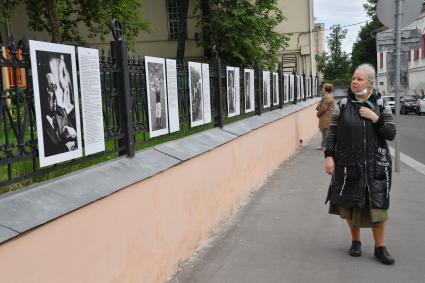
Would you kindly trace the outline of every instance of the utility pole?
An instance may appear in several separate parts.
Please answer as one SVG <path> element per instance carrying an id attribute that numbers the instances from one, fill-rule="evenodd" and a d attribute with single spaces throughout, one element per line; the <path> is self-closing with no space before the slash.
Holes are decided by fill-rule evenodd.
<path id="1" fill-rule="evenodd" d="M 397 133 L 395 139 L 395 172 L 400 172 L 400 137 L 399 139 L 400 134 L 399 130 L 400 124 L 399 125 L 400 113 L 400 76 L 401 70 L 400 72 L 401 58 L 401 29 L 403 14 L 403 0 L 396 0 L 396 13 L 395 15 L 396 19 L 394 33 L 395 31 L 395 39 L 396 43 L 395 50 L 396 67 L 395 78 L 395 119 L 396 131 Z"/>

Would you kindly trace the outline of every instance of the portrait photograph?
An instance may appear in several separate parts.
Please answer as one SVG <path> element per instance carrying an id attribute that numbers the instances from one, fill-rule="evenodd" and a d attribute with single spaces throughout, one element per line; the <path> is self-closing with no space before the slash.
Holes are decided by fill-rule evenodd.
<path id="1" fill-rule="evenodd" d="M 188 62 L 189 74 L 189 80 L 190 102 L 191 126 L 198 126 L 204 124 L 204 118 L 203 114 L 204 112 L 203 107 L 204 103 L 203 98 L 202 72 L 202 64 L 195 62 Z"/>
<path id="2" fill-rule="evenodd" d="M 233 67 L 226 67 L 227 81 L 227 93 L 228 117 L 232 117 L 236 116 L 236 99 L 235 78 L 235 68 Z"/>
<path id="3" fill-rule="evenodd" d="M 284 86 L 283 90 L 284 90 L 283 96 L 284 100 L 283 101 L 284 103 L 288 103 L 289 101 L 289 76 L 288 74 L 284 74 L 283 77 Z"/>
<path id="4" fill-rule="evenodd" d="M 254 111 L 255 107 L 254 86 L 254 70 L 252 69 L 245 69 L 244 72 L 244 81 L 245 109 L 245 113 L 248 113 Z"/>
<path id="5" fill-rule="evenodd" d="M 149 115 L 149 130 L 151 138 L 169 133 L 168 126 L 168 107 L 166 89 L 167 91 L 166 82 L 165 59 L 161 58 L 145 56 L 146 81 L 147 83 L 147 95 Z"/>
<path id="6" fill-rule="evenodd" d="M 273 94 L 272 96 L 273 106 L 279 105 L 280 101 L 279 100 L 279 89 L 278 74 L 277 72 L 273 72 Z"/>
<path id="7" fill-rule="evenodd" d="M 303 99 L 305 98 L 305 77 L 301 76 L 300 79 L 301 93 L 300 98 Z"/>
<path id="8" fill-rule="evenodd" d="M 289 100 L 291 102 L 295 101 L 294 100 L 294 84 L 295 80 L 294 79 L 294 75 L 291 74 L 289 77 L 289 82 L 290 88 L 289 95 L 290 93 Z"/>
<path id="9" fill-rule="evenodd" d="M 82 155 L 82 148 L 79 104 L 78 87 L 76 71 L 76 59 L 74 46 L 42 42 L 30 40 L 30 52 L 36 116 L 40 167 L 47 166 L 83 156 Z"/>
<path id="10" fill-rule="evenodd" d="M 268 71 L 263 71 L 263 108 L 267 108 L 270 107 L 271 94 L 270 91 L 270 72 Z"/>
<path id="11" fill-rule="evenodd" d="M 301 96 L 301 83 L 302 77 L 298 75 L 297 76 L 297 100 L 300 100 Z"/>

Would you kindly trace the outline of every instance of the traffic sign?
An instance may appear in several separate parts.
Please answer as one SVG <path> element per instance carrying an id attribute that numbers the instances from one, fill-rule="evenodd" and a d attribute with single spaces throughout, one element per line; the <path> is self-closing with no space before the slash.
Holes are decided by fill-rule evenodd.
<path id="1" fill-rule="evenodd" d="M 396 66 L 395 57 L 393 53 L 388 53 L 387 55 L 386 53 L 387 84 L 387 88 L 388 92 L 394 92 L 395 90 L 395 82 Z M 405 51 L 401 57 L 400 72 L 400 91 L 405 91 L 409 88 L 408 81 L 408 55 Z"/>
<path id="2" fill-rule="evenodd" d="M 396 23 L 395 21 L 396 9 L 396 0 L 378 0 L 377 7 L 377 16 L 382 24 L 389 28 L 394 28 Z M 420 16 L 422 4 L 423 4 L 423 0 L 404 0 L 403 3 L 403 12 L 402 10 L 403 15 L 401 23 L 401 28 L 405 27 L 414 21 L 416 18 Z"/>
<path id="3" fill-rule="evenodd" d="M 401 52 L 419 49 L 421 48 L 421 31 L 418 29 L 411 29 L 402 31 L 401 38 Z M 381 32 L 377 34 L 377 48 L 378 52 L 383 52 L 385 51 L 390 52 L 394 52 L 395 43 L 395 39 L 393 31 L 389 32 Z"/>

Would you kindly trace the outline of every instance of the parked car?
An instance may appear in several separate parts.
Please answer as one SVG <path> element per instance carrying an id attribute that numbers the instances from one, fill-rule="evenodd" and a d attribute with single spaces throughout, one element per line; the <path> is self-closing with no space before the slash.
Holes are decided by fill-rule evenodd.
<path id="1" fill-rule="evenodd" d="M 416 111 L 417 115 L 421 115 L 423 112 L 425 115 L 425 96 L 423 96 L 417 100 L 416 107 Z"/>
<path id="2" fill-rule="evenodd" d="M 413 96 L 404 96 L 400 101 L 400 114 L 407 114 L 411 112 L 416 112 L 416 101 L 417 99 Z"/>
<path id="3" fill-rule="evenodd" d="M 382 96 L 383 101 L 384 99 L 384 104 L 385 106 L 388 105 L 393 113 L 394 113 L 395 109 L 395 97 L 393 96 Z"/>

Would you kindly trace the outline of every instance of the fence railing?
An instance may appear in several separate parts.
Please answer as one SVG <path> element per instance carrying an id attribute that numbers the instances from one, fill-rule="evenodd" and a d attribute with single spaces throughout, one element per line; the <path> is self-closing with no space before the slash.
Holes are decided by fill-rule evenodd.
<path id="1" fill-rule="evenodd" d="M 38 150 L 36 120 L 29 48 L 27 41 L 12 42 L 6 46 L 1 45 L 0 67 L 2 71 L 0 75 L 0 189 L 0 193 L 15 187 L 49 178 L 53 172 L 68 172 L 80 168 L 82 163 L 98 162 L 121 155 L 133 156 L 137 149 L 158 140 L 170 138 L 166 136 L 149 138 L 149 126 L 145 61 L 141 58 L 130 58 L 124 41 L 112 41 L 110 52 L 101 51 L 99 62 L 106 151 L 42 168 L 38 166 Z M 243 66 L 239 68 L 240 100 L 240 115 L 231 118 L 227 114 L 227 96 L 226 67 L 221 63 L 221 59 L 217 56 L 209 62 L 211 111 L 212 121 L 208 126 L 220 127 L 237 119 L 257 115 L 320 95 L 318 77 L 284 73 L 283 69 L 277 68 L 278 79 L 274 81 L 271 74 L 269 84 L 272 91 L 274 87 L 273 82 L 277 83 L 279 104 L 263 108 L 263 70 L 254 66 L 254 78 L 255 112 L 245 113 L 245 95 Z M 197 129 L 191 129 L 188 64 L 177 64 L 177 84 L 180 131 L 169 135 L 185 134 Z"/>

